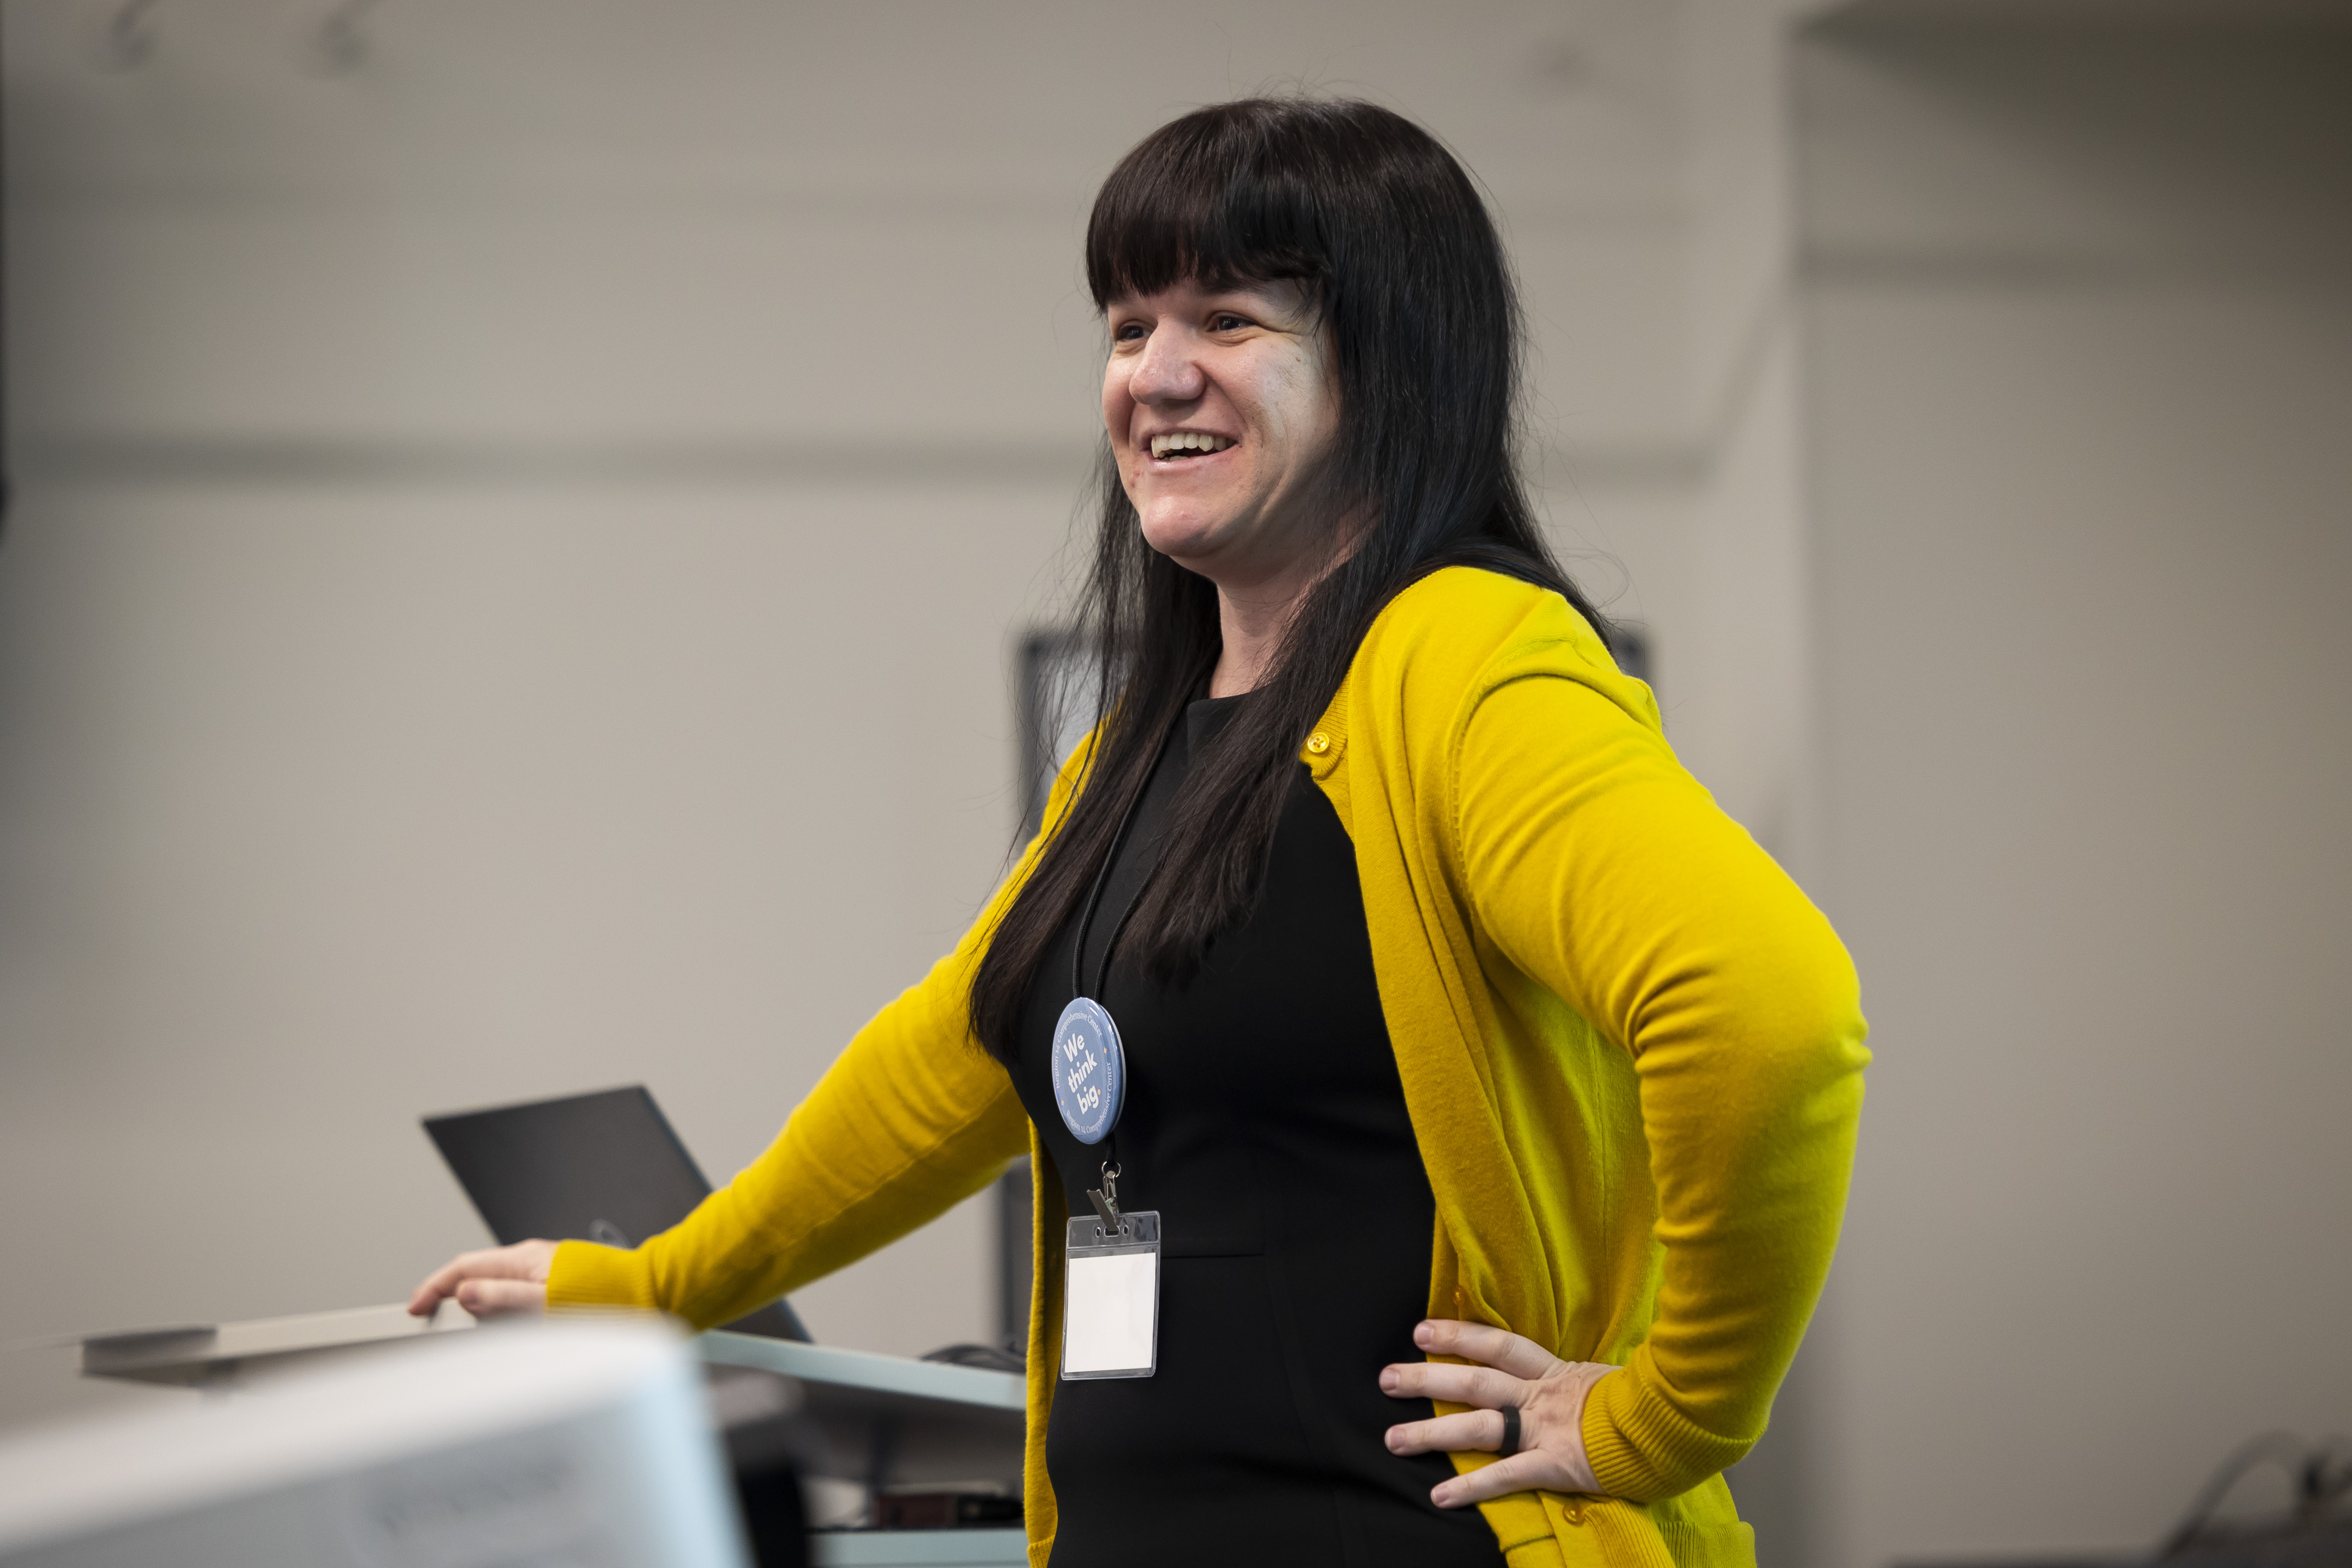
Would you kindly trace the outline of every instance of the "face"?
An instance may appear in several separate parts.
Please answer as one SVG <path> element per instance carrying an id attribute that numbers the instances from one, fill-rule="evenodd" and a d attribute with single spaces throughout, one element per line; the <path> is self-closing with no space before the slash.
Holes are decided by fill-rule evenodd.
<path id="1" fill-rule="evenodd" d="M 1299 503 L 1335 437 L 1339 417 L 1327 340 L 1303 287 L 1286 281 L 1207 291 L 1187 282 L 1154 295 L 1116 298 L 1106 310 L 1111 342 L 1102 392 L 1105 421 L 1124 483 L 1150 547 L 1228 589 L 1290 577 L 1322 547 L 1322 529 Z"/>

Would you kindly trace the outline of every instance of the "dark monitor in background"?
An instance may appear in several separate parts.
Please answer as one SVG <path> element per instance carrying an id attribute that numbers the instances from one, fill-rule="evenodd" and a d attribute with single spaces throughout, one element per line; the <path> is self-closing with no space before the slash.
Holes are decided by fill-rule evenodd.
<path id="1" fill-rule="evenodd" d="M 423 1125 L 500 1245 L 530 1239 L 581 1239 L 629 1249 L 684 1219 L 712 1189 L 646 1089 L 640 1085 L 520 1104 L 427 1117 Z M 727 1325 L 729 1330 L 807 1343 L 812 1337 L 787 1302 L 779 1301 Z"/>

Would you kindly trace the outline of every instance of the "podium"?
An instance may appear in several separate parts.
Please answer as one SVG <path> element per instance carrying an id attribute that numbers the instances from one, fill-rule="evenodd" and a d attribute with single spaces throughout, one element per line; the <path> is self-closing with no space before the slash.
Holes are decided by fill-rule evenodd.
<path id="1" fill-rule="evenodd" d="M 790 1392 L 783 1398 L 814 1438 L 801 1456 L 804 1473 L 870 1486 L 942 1489 L 1011 1480 L 1021 1474 L 1025 1412 L 1024 1379 L 1016 1375 L 713 1330 L 693 1342 L 717 1390 L 732 1379 L 767 1377 Z M 413 1318 L 398 1304 L 239 1322 L 176 1325 L 81 1337 L 83 1375 L 225 1391 L 326 1358 L 364 1352 L 387 1353 L 399 1343 L 475 1330 L 474 1319 L 446 1301 L 430 1321 Z M 1019 1528 L 818 1531 L 810 1534 L 810 1562 L 823 1568 L 990 1568 L 1025 1563 L 1025 1538 Z"/>

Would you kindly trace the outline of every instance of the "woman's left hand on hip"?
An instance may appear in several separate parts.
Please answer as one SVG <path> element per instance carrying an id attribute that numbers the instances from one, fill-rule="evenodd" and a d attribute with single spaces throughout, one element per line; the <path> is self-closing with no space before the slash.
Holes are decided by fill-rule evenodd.
<path id="1" fill-rule="evenodd" d="M 1388 1449 L 1402 1456 L 1434 1451 L 1501 1451 L 1507 1428 L 1504 1408 L 1516 1406 L 1518 1413 L 1517 1450 L 1485 1467 L 1455 1477 L 1433 1489 L 1432 1499 L 1440 1507 L 1459 1507 L 1524 1490 L 1590 1494 L 1597 1490 L 1580 1429 L 1589 1390 L 1617 1366 L 1565 1361 L 1522 1336 L 1488 1325 L 1453 1320 L 1428 1320 L 1415 1327 L 1414 1343 L 1430 1354 L 1454 1355 L 1477 1365 L 1429 1363 L 1392 1364 L 1380 1374 L 1382 1392 L 1398 1398 L 1426 1398 L 1476 1406 L 1465 1412 L 1393 1426 L 1385 1433 Z"/>

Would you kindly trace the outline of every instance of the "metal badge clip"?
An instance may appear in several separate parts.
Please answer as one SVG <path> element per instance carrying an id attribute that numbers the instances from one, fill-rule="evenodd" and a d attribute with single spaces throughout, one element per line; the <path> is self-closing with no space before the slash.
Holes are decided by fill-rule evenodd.
<path id="1" fill-rule="evenodd" d="M 1107 1161 L 1101 1167 L 1101 1187 L 1087 1190 L 1087 1197 L 1102 1220 L 1105 1230 L 1115 1235 L 1128 1228 L 1118 1206 L 1117 1191 L 1120 1167 Z"/>

